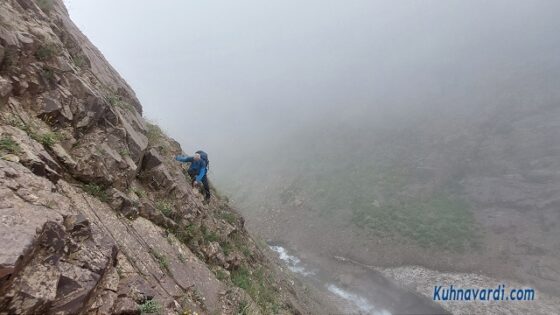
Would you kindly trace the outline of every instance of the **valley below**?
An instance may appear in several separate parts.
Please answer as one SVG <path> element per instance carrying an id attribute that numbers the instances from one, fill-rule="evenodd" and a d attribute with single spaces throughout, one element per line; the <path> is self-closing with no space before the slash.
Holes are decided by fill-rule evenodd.
<path id="1" fill-rule="evenodd" d="M 393 239 L 381 239 L 358 230 L 351 223 L 341 224 L 342 219 L 331 216 L 326 218 L 311 211 L 300 208 L 291 215 L 285 210 L 271 210 L 264 215 L 248 216 L 248 228 L 267 240 L 272 250 L 290 271 L 296 274 L 297 278 L 323 292 L 326 298 L 338 306 L 341 314 L 471 314 L 475 313 L 500 314 L 552 314 L 560 312 L 560 300 L 554 291 L 529 280 L 525 274 L 518 275 L 520 268 L 529 264 L 519 265 L 519 261 L 530 261 L 534 256 L 520 256 L 496 257 L 494 253 L 481 250 L 460 253 L 416 246 L 404 242 L 398 243 Z M 451 286 L 469 288 L 495 288 L 502 284 L 509 288 L 535 288 L 537 298 L 533 301 L 433 301 L 434 286 Z"/>

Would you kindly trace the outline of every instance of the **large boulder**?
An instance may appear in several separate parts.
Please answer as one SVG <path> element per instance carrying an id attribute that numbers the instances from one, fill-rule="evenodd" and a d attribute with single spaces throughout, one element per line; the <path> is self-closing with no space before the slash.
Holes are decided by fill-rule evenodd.
<path id="1" fill-rule="evenodd" d="M 0 126 L 0 135 L 7 136 L 13 139 L 17 144 L 20 151 L 18 155 L 21 162 L 24 165 L 37 175 L 46 177 L 55 182 L 60 178 L 61 167 L 58 163 L 45 149 L 41 144 L 29 137 L 27 133 L 20 129 L 10 126 Z"/>
<path id="2" fill-rule="evenodd" d="M 17 203 L 14 198 L 8 198 L 11 192 L 4 188 L 0 188 L 0 196 L 6 199 L 1 203 L 0 216 L 0 239 L 4 240 L 0 245 L 0 279 L 12 274 L 30 251 L 32 249 L 37 229 L 42 227 L 46 221 L 51 220 L 62 221 L 62 216 L 53 211 L 41 206 Z"/>
<path id="3" fill-rule="evenodd" d="M 99 283 L 105 280 L 112 269 L 117 255 L 117 249 L 112 239 L 91 225 L 90 221 L 81 213 L 76 211 L 70 199 L 58 193 L 55 184 L 43 177 L 37 176 L 20 164 L 0 160 L 0 239 L 4 240 L 0 244 L 0 313 L 15 314 L 40 314 L 50 312 L 60 314 L 77 314 L 85 307 Z"/>
<path id="4" fill-rule="evenodd" d="M 43 313 L 50 312 L 60 314 L 78 314 L 87 304 L 88 300 L 107 270 L 111 268 L 116 255 L 116 246 L 101 248 L 91 240 L 83 241 L 81 229 L 87 229 L 87 224 L 82 223 L 77 230 L 66 231 L 63 225 L 50 221 L 45 223 L 39 236 L 29 262 L 14 277 L 9 284 L 9 289 L 0 296 L 0 311 L 17 314 L 30 313 Z M 67 246 L 71 243 L 75 246 Z"/>
<path id="5" fill-rule="evenodd" d="M 69 215 L 64 217 L 64 221 L 63 223 L 66 230 L 72 237 L 81 241 L 92 238 L 92 233 L 90 224 L 89 220 L 82 214 L 80 213 L 75 215 Z"/>
<path id="6" fill-rule="evenodd" d="M 148 171 L 145 171 L 140 174 L 140 179 L 150 187 L 155 190 L 167 191 L 171 191 L 175 186 L 175 180 L 171 175 L 167 167 L 163 164 L 153 168 Z"/>
<path id="7" fill-rule="evenodd" d="M 50 148 L 52 153 L 57 159 L 63 165 L 69 169 L 73 169 L 76 168 L 77 164 L 75 160 L 73 159 L 62 145 L 58 143 L 56 143 Z"/>
<path id="8" fill-rule="evenodd" d="M 114 306 L 112 312 L 115 315 L 139 315 L 142 313 L 138 304 L 134 302 L 134 300 L 126 296 L 122 296 L 124 297 L 121 297 L 116 301 Z"/>
<path id="9" fill-rule="evenodd" d="M 155 148 L 150 148 L 152 149 L 148 150 L 144 156 L 141 169 L 144 170 L 148 171 L 162 164 L 163 164 L 163 158 Z"/>
<path id="10" fill-rule="evenodd" d="M 144 199 L 139 208 L 139 215 L 151 221 L 160 226 L 170 230 L 174 230 L 178 228 L 178 224 L 174 221 L 166 216 L 160 211 L 150 202 Z"/>
<path id="11" fill-rule="evenodd" d="M 120 213 L 124 216 L 130 219 L 133 219 L 139 216 L 139 212 L 138 208 L 139 204 L 137 197 L 129 196 L 122 192 L 114 188 L 112 188 L 109 192 L 110 206 L 116 211 Z"/>
<path id="12" fill-rule="evenodd" d="M 51 182 L 44 178 L 36 176 L 20 164 L 6 161 L 0 159 L 0 239 L 4 240 L 0 244 L 0 279 L 5 279 L 23 265 L 33 248 L 37 231 L 41 229 L 47 221 L 63 223 L 63 215 L 70 214 L 70 202 L 62 196 L 52 191 L 56 188 Z"/>
<path id="13" fill-rule="evenodd" d="M 141 304 L 147 301 L 151 300 L 155 297 L 157 293 L 152 287 L 144 278 L 137 274 L 135 274 L 125 278 L 124 280 L 120 282 L 118 288 L 118 292 L 120 296 L 126 296 L 132 300 L 136 304 Z"/>
<path id="14" fill-rule="evenodd" d="M 18 196 L 10 187 L 15 188 L 12 180 L 6 178 L 11 171 L 5 168 L 4 162 L 0 161 L 0 196 L 0 237 L 3 241 L 0 244 L 0 284 L 19 268 L 20 268 L 33 248 L 36 234 L 36 230 L 41 228 L 47 221 L 62 222 L 62 216 L 58 213 L 46 207 L 39 204 L 37 196 L 29 196 L 28 198 L 37 199 L 36 204 L 29 203 Z"/>
<path id="15" fill-rule="evenodd" d="M 202 246 L 201 245 L 201 249 L 207 259 L 211 262 L 219 265 L 224 267 L 225 269 L 229 269 L 229 265 L 226 261 L 226 258 L 218 242 L 209 242 L 209 243 Z"/>
<path id="16" fill-rule="evenodd" d="M 76 166 L 72 171 L 73 175 L 77 178 L 85 182 L 94 182 L 99 184 L 108 186 L 112 185 L 117 188 L 124 190 L 136 175 L 137 168 L 135 163 L 122 151 L 123 141 L 124 143 L 122 129 L 112 129 L 115 130 L 108 135 L 105 130 L 97 128 L 82 137 L 72 150 L 70 154 L 76 162 Z"/>
<path id="17" fill-rule="evenodd" d="M 50 120 L 65 121 L 73 121 L 73 114 L 69 106 L 60 102 L 60 98 L 56 98 L 47 96 L 41 99 L 39 110 L 37 112 L 38 116 L 44 119 Z"/>
<path id="18" fill-rule="evenodd" d="M 148 146 L 148 138 L 145 136 L 146 128 L 143 120 L 138 113 L 134 110 L 120 108 L 116 108 L 120 121 L 126 132 L 126 137 L 129 153 L 130 156 L 137 165 L 140 163 Z"/>
<path id="19" fill-rule="evenodd" d="M 16 314 L 46 313 L 50 305 L 56 298 L 58 284 L 60 277 L 60 271 L 55 267 L 59 263 L 64 250 L 64 231 L 61 226 L 53 222 L 46 222 L 38 239 L 38 244 L 32 254 L 36 257 L 40 254 L 46 261 L 43 263 L 37 259 L 33 259 L 26 265 L 25 272 L 21 271 L 10 284 L 9 290 L 2 292 L 0 299 L 0 312 L 4 312 Z"/>
<path id="20" fill-rule="evenodd" d="M 86 98 L 82 105 L 78 107 L 78 118 L 75 124 L 76 128 L 81 129 L 87 129 L 94 125 L 104 114 L 107 107 L 106 101 L 104 100 L 102 96 L 96 94 L 92 94 Z"/>

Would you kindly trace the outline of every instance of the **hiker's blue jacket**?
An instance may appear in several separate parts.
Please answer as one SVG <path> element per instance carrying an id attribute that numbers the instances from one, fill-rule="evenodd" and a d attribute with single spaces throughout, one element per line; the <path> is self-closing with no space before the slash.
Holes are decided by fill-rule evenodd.
<path id="1" fill-rule="evenodd" d="M 198 174 L 195 180 L 198 182 L 202 182 L 202 180 L 206 174 L 207 172 L 207 166 L 206 162 L 202 159 L 200 159 L 197 161 L 194 160 L 194 157 L 178 155 L 175 159 L 181 162 L 188 163 L 190 162 L 191 164 L 187 172 L 191 174 Z"/>

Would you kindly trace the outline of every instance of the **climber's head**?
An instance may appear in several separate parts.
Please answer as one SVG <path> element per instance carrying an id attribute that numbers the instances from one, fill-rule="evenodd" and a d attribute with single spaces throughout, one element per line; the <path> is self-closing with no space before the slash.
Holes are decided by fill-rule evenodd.
<path id="1" fill-rule="evenodd" d="M 195 161 L 199 161 L 201 158 L 200 154 L 196 153 L 194 155 L 194 159 Z"/>

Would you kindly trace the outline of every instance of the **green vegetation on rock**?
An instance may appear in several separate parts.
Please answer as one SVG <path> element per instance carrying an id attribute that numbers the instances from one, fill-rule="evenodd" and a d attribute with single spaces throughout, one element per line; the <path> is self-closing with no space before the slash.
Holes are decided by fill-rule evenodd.
<path id="1" fill-rule="evenodd" d="M 436 195 L 425 200 L 415 199 L 395 204 L 379 205 L 381 206 L 372 205 L 354 210 L 352 220 L 354 224 L 380 237 L 401 237 L 425 247 L 436 247 L 442 249 L 461 252 L 470 247 L 477 247 L 479 243 L 479 237 L 476 227 L 476 223 L 467 203 L 459 199 L 446 195 Z"/>
<path id="2" fill-rule="evenodd" d="M 155 124 L 149 123 L 151 122 L 146 122 L 147 130 L 147 135 L 146 135 L 150 144 L 150 145 L 154 146 L 158 144 L 164 136 L 164 134 L 160 127 Z"/>
<path id="3" fill-rule="evenodd" d="M 20 145 L 9 136 L 2 136 L 0 139 L 0 152 L 12 154 L 19 154 L 21 151 Z"/>
<path id="4" fill-rule="evenodd" d="M 107 101 L 111 106 L 116 107 L 117 107 L 131 111 L 133 111 L 134 107 L 129 103 L 127 101 L 123 100 L 121 96 L 117 95 L 118 94 L 111 93 L 111 94 L 107 96 Z"/>
<path id="5" fill-rule="evenodd" d="M 59 54 L 59 49 L 56 45 L 52 44 L 45 44 L 41 46 L 40 46 L 35 53 L 35 57 L 40 61 L 47 61 L 51 59 L 58 54 Z M 49 1 L 45 0 L 41 1 L 38 2 L 44 2 L 46 7 L 47 6 Z"/>
<path id="6" fill-rule="evenodd" d="M 224 220 L 230 224 L 235 224 L 237 220 L 237 219 L 236 215 L 232 212 L 225 210 L 223 210 L 218 213 L 218 217 Z"/>
<path id="7" fill-rule="evenodd" d="M 161 306 L 157 301 L 153 300 L 148 300 L 139 306 L 141 314 L 155 314 L 160 312 L 161 310 Z"/>
<path id="8" fill-rule="evenodd" d="M 49 132 L 38 135 L 35 139 L 42 144 L 44 146 L 48 148 L 52 148 L 60 139 L 61 137 L 58 133 L 52 132 Z"/>
<path id="9" fill-rule="evenodd" d="M 163 200 L 160 200 L 156 202 L 156 209 L 157 209 L 161 212 L 167 217 L 172 217 L 173 213 L 174 210 L 173 205 L 171 202 Z"/>
<path id="10" fill-rule="evenodd" d="M 169 262 L 166 256 L 160 253 L 155 250 L 151 249 L 151 251 L 150 251 L 153 257 L 155 258 L 159 265 L 162 270 L 168 273 L 170 272 L 169 266 Z"/>
<path id="11" fill-rule="evenodd" d="M 204 225 L 202 225 L 201 228 L 203 239 L 205 243 L 207 243 L 214 242 L 219 240 L 219 236 L 216 233 L 216 232 L 209 229 Z"/>
<path id="12" fill-rule="evenodd" d="M 231 272 L 231 281 L 237 286 L 243 289 L 252 297 L 255 302 L 270 314 L 275 314 L 279 311 L 279 306 L 277 303 L 277 293 L 273 287 L 272 287 L 264 270 L 260 268 L 255 270 L 251 270 L 245 267 L 240 267 L 240 268 Z"/>
<path id="13" fill-rule="evenodd" d="M 241 301 L 238 306 L 237 310 L 237 314 L 235 315 L 249 315 L 249 308 L 250 304 L 246 301 Z"/>
<path id="14" fill-rule="evenodd" d="M 101 201 L 105 202 L 109 199 L 107 194 L 105 190 L 101 185 L 94 183 L 89 183 L 87 184 L 86 184 L 82 187 L 85 192 L 92 196 L 97 198 Z"/>

